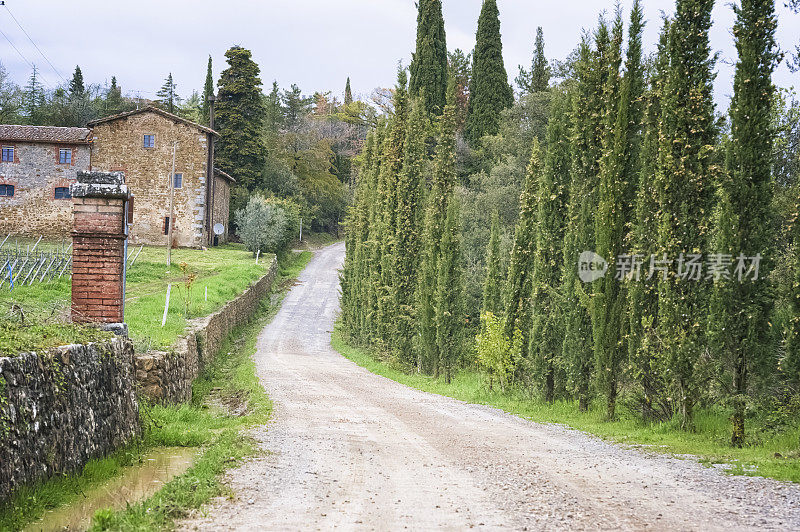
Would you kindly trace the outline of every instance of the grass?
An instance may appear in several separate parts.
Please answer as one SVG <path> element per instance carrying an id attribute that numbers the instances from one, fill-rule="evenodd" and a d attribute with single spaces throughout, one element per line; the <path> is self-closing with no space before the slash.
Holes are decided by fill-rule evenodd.
<path id="1" fill-rule="evenodd" d="M 98 511 L 94 516 L 92 530 L 168 530 L 176 518 L 184 516 L 190 509 L 199 508 L 213 497 L 226 494 L 227 490 L 220 480 L 220 473 L 256 452 L 255 445 L 244 434 L 244 429 L 266 423 L 271 413 L 271 403 L 258 379 L 252 358 L 258 333 L 273 316 L 292 281 L 311 259 L 311 252 L 286 255 L 279 263 L 279 273 L 273 286 L 272 297 L 265 300 L 251 322 L 234 330 L 225 342 L 214 361 L 194 383 L 192 403 L 176 406 L 144 405 L 141 412 L 145 429 L 141 438 L 106 458 L 90 461 L 81 473 L 53 479 L 35 486 L 22 488 L 0 509 L 0 530 L 16 530 L 38 519 L 45 511 L 68 504 L 79 498 L 80 494 L 121 474 L 125 468 L 138 463 L 146 453 L 160 447 L 202 447 L 202 454 L 187 472 L 174 478 L 151 497 L 120 510 L 107 509 Z"/>
<path id="2" fill-rule="evenodd" d="M 372 372 L 416 389 L 458 399 L 469 403 L 489 405 L 536 422 L 563 424 L 613 442 L 637 446 L 650 450 L 697 457 L 704 465 L 725 464 L 729 473 L 765 477 L 800 483 L 800 420 L 795 419 L 789 427 L 780 431 L 769 430 L 763 417 L 757 415 L 748 420 L 751 444 L 740 449 L 730 447 L 730 412 L 723 409 L 698 409 L 695 413 L 696 432 L 681 431 L 677 422 L 645 423 L 628 412 L 622 412 L 617 421 L 606 422 L 604 407 L 597 400 L 586 414 L 579 412 L 575 401 L 559 401 L 549 404 L 519 390 L 503 391 L 489 390 L 485 376 L 474 370 L 463 370 L 453 378 L 451 384 L 424 375 L 407 373 L 390 361 L 380 359 L 372 352 L 348 345 L 341 330 L 337 326 L 332 339 L 333 348 L 347 358 Z"/>
<path id="3" fill-rule="evenodd" d="M 127 275 L 125 309 L 125 318 L 138 351 L 167 348 L 184 332 L 188 319 L 209 315 L 238 295 L 266 272 L 272 255 L 262 257 L 257 265 L 251 254 L 238 244 L 230 244 L 205 250 L 178 249 L 172 250 L 172 266 L 166 268 L 166 250 L 160 247 L 145 246 Z M 70 293 L 70 280 L 64 279 L 18 287 L 11 291 L 6 287 L 0 289 L 0 355 L 9 355 L 25 349 L 39 349 L 73 342 L 87 332 L 87 328 L 76 328 L 65 324 L 69 317 Z M 168 283 L 172 285 L 170 304 L 165 327 L 161 327 Z M 18 309 L 25 313 L 27 321 L 21 323 Z M 129 253 L 138 253 L 138 248 L 131 248 Z M 43 342 L 39 340 L 46 335 L 48 340 Z"/>

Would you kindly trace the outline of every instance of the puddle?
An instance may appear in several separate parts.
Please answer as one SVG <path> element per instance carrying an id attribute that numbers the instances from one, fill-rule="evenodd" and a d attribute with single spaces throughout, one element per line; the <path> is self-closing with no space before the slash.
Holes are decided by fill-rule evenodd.
<path id="1" fill-rule="evenodd" d="M 88 491 L 71 504 L 48 512 L 39 520 L 26 527 L 23 532 L 56 531 L 84 531 L 90 526 L 92 517 L 97 510 L 110 507 L 116 509 L 125 508 L 127 503 L 134 503 L 150 496 L 160 489 L 166 482 L 183 473 L 192 465 L 197 449 L 180 447 L 156 450 L 146 455 L 142 463 L 125 469 L 123 473 L 102 485 Z"/>

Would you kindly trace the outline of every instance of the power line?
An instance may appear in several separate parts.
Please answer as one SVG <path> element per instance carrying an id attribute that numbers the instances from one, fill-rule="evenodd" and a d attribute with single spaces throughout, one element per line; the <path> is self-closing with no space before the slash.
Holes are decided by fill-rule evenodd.
<path id="1" fill-rule="evenodd" d="M 28 33 L 22 26 L 10 10 L 10 9 L 3 1 L 0 5 L 5 6 L 8 13 L 17 25 L 22 31 L 31 43 L 50 66 L 53 70 L 57 76 L 58 76 L 66 83 L 68 82 L 64 77 L 56 68 L 53 64 L 41 50 Z"/>
<path id="2" fill-rule="evenodd" d="M 12 47 L 16 51 L 26 64 L 30 66 L 33 69 L 35 69 L 35 65 L 28 60 L 22 53 L 14 44 L 6 34 L 0 28 L 0 33 Z M 48 89 L 52 90 L 52 87 L 43 79 L 41 79 L 42 84 L 46 86 Z"/>

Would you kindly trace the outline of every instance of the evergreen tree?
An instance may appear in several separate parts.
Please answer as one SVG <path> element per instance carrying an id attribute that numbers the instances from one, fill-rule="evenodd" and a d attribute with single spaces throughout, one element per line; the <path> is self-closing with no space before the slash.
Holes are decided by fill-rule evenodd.
<path id="1" fill-rule="evenodd" d="M 538 138 L 534 137 L 530 161 L 520 197 L 520 210 L 513 243 L 504 298 L 505 310 L 505 333 L 508 338 L 512 338 L 516 327 L 523 332 L 522 357 L 527 357 L 530 332 L 533 264 L 536 247 L 537 186 L 542 172 L 541 155 Z"/>
<path id="2" fill-rule="evenodd" d="M 771 77 L 780 57 L 775 38 L 777 23 L 774 0 L 742 0 L 741 5 L 734 5 L 736 20 L 734 30 L 738 59 L 734 81 L 734 93 L 731 103 L 731 144 L 727 160 L 728 172 L 719 191 L 722 198 L 718 205 L 714 243 L 715 253 L 728 255 L 737 262 L 736 269 L 740 268 L 745 257 L 749 268 L 753 257 L 764 257 L 759 266 L 758 278 L 741 279 L 735 269 L 730 278 L 723 276 L 716 280 L 709 319 L 711 349 L 720 356 L 732 379 L 731 393 L 734 407 L 732 422 L 732 445 L 742 447 L 745 437 L 745 410 L 750 376 L 771 370 L 772 342 L 771 319 L 773 296 L 769 273 L 772 265 L 770 250 L 774 228 L 771 206 L 773 185 L 771 172 L 773 135 L 770 119 L 775 91 Z"/>
<path id="3" fill-rule="evenodd" d="M 800 382 L 800 181 L 794 187 L 795 206 L 790 219 L 790 232 L 792 240 L 791 284 L 788 292 L 789 304 L 788 309 L 791 316 L 787 325 L 785 344 L 785 355 L 780 364 L 780 368 L 785 380 L 796 387 Z"/>
<path id="4" fill-rule="evenodd" d="M 508 82 L 508 77 L 503 61 L 499 14 L 496 0 L 484 0 L 478 23 L 475 50 L 473 56 L 473 68 L 470 89 L 470 96 L 465 134 L 472 143 L 479 141 L 484 135 L 498 134 L 501 111 L 512 106 L 514 102 L 513 92 Z"/>
<path id="5" fill-rule="evenodd" d="M 72 98 L 80 98 L 84 96 L 86 91 L 83 76 L 80 67 L 76 66 L 72 79 L 69 84 L 69 96 Z"/>
<path id="6" fill-rule="evenodd" d="M 496 209 L 492 214 L 490 236 L 489 243 L 487 247 L 486 264 L 486 273 L 483 294 L 483 313 L 491 313 L 498 316 L 502 310 L 502 295 L 503 265 L 501 254 L 500 229 L 499 215 Z"/>
<path id="7" fill-rule="evenodd" d="M 426 111 L 432 116 L 441 114 L 446 103 L 448 76 L 448 56 L 441 0 L 419 0 L 418 5 L 417 34 L 416 49 L 409 68 L 410 72 L 409 94 L 414 98 L 422 97 Z"/>
<path id="8" fill-rule="evenodd" d="M 107 115 L 111 115 L 116 114 L 122 111 L 123 105 L 121 90 L 118 84 L 115 76 L 112 76 L 110 86 L 105 97 L 105 111 Z"/>
<path id="9" fill-rule="evenodd" d="M 702 284 L 688 279 L 686 264 L 694 254 L 702 253 L 708 241 L 709 207 L 715 168 L 715 146 L 717 135 L 714 118 L 712 66 L 714 62 L 709 41 L 713 0 L 677 0 L 677 14 L 671 24 L 670 51 L 670 65 L 662 109 L 659 158 L 656 186 L 659 191 L 659 235 L 658 258 L 675 261 L 677 275 L 673 275 L 659 281 L 659 333 L 663 355 L 675 387 L 674 392 L 678 398 L 682 427 L 688 429 L 693 426 L 693 408 L 698 395 L 694 371 L 706 344 L 704 334 L 708 292 Z"/>
<path id="10" fill-rule="evenodd" d="M 235 177 L 239 186 L 251 191 L 259 181 L 266 156 L 266 150 L 262 142 L 264 107 L 261 92 L 260 68 L 252 59 L 250 51 L 235 45 L 225 53 L 229 67 L 222 72 L 218 85 L 219 92 L 215 112 L 215 129 L 221 134 L 216 146 L 216 164 L 222 169 Z"/>
<path id="11" fill-rule="evenodd" d="M 348 77 L 346 83 L 345 91 L 344 96 L 344 104 L 345 106 L 349 105 L 354 102 L 353 101 L 353 97 L 351 87 L 350 77 Z"/>
<path id="12" fill-rule="evenodd" d="M 537 187 L 536 240 L 532 272 L 532 317 L 529 352 L 544 392 L 545 401 L 551 402 L 554 398 L 555 390 L 556 368 L 560 358 L 563 341 L 563 323 L 556 291 L 562 277 L 563 249 L 571 158 L 569 138 L 570 101 L 568 93 L 560 91 L 554 96 L 547 132 L 548 149 L 545 158 L 544 170 L 540 173 Z"/>
<path id="13" fill-rule="evenodd" d="M 298 125 L 301 119 L 309 113 L 314 102 L 313 98 L 303 96 L 301 90 L 296 84 L 292 84 L 290 90 L 284 90 L 281 98 L 283 106 L 283 114 L 285 126 L 291 129 Z"/>
<path id="14" fill-rule="evenodd" d="M 643 76 L 641 36 L 643 27 L 643 14 L 640 2 L 635 0 L 631 16 L 628 51 L 624 81 L 620 75 L 623 22 L 619 11 L 614 25 L 609 56 L 609 70 L 604 90 L 605 106 L 605 133 L 603 139 L 603 154 L 600 161 L 599 200 L 595 224 L 597 254 L 610 260 L 625 261 L 627 231 L 633 217 L 633 203 L 636 178 L 635 174 L 639 166 L 640 136 L 642 118 L 641 103 L 643 88 Z M 623 316 L 627 311 L 627 297 L 623 284 L 626 280 L 609 274 L 593 285 L 592 311 L 593 335 L 599 389 L 607 397 L 607 419 L 615 419 L 620 366 L 623 359 L 626 324 Z"/>
<path id="15" fill-rule="evenodd" d="M 159 106 L 171 113 L 175 114 L 180 99 L 177 93 L 175 84 L 171 73 L 170 72 L 161 88 L 157 93 L 158 101 Z"/>
<path id="16" fill-rule="evenodd" d="M 269 94 L 264 97 L 264 107 L 265 111 L 264 120 L 264 127 L 266 132 L 273 135 L 277 134 L 281 129 L 283 122 L 283 114 L 281 104 L 281 99 L 280 90 L 276 81 L 273 81 L 272 88 Z"/>
<path id="17" fill-rule="evenodd" d="M 382 159 L 381 155 L 386 139 L 388 124 L 386 120 L 382 120 L 376 129 L 375 138 L 375 151 L 369 171 L 369 182 L 372 186 L 367 195 L 369 208 L 367 213 L 368 225 L 368 236 L 365 243 L 366 280 L 363 338 L 365 345 L 373 346 L 377 343 L 378 317 L 378 304 L 381 280 L 380 273 L 382 242 L 382 230 L 383 212 L 379 194 Z"/>
<path id="18" fill-rule="evenodd" d="M 40 121 L 40 111 L 45 104 L 45 96 L 44 89 L 38 77 L 38 71 L 36 65 L 33 65 L 33 70 L 28 82 L 24 90 L 24 102 L 23 109 L 29 123 L 32 124 L 38 124 Z"/>
<path id="19" fill-rule="evenodd" d="M 440 358 L 441 370 L 444 374 L 446 383 L 450 383 L 454 369 L 461 361 L 463 354 L 465 334 L 464 277 L 460 243 L 461 226 L 460 221 L 460 212 L 457 201 L 454 197 L 448 202 L 439 251 L 437 284 L 435 299 L 435 317 L 437 348 Z"/>
<path id="20" fill-rule="evenodd" d="M 534 54 L 531 69 L 527 72 L 521 65 L 519 68 L 519 75 L 515 80 L 523 94 L 546 91 L 549 87 L 550 75 L 550 69 L 544 51 L 544 40 L 542 27 L 538 27 L 536 36 Z"/>
<path id="21" fill-rule="evenodd" d="M 469 99 L 469 89 L 472 75 L 471 58 L 471 54 L 465 55 L 462 50 L 458 49 L 448 54 L 449 76 L 452 79 L 455 86 L 455 96 L 456 118 L 457 131 L 463 131 L 466 122 Z"/>
<path id="22" fill-rule="evenodd" d="M 420 250 L 425 178 L 426 154 L 426 117 L 423 100 L 419 99 L 413 104 L 404 141 L 404 162 L 397 181 L 397 193 L 393 283 L 394 301 L 397 335 L 395 347 L 400 356 L 413 364 L 414 360 L 412 340 L 416 333 L 414 290 L 418 283 L 417 278 Z"/>
<path id="23" fill-rule="evenodd" d="M 206 76 L 202 98 L 202 112 L 201 114 L 203 123 L 207 125 L 210 123 L 210 110 L 211 100 L 214 96 L 214 87 L 212 65 L 212 57 L 209 55 L 208 59 Z"/>

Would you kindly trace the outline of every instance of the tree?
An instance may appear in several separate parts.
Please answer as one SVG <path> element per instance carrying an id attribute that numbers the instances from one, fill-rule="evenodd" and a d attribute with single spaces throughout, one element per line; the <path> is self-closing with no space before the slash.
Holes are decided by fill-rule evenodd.
<path id="1" fill-rule="evenodd" d="M 447 212 L 443 228 L 438 261 L 438 273 L 435 300 L 435 318 L 437 346 L 440 358 L 441 369 L 444 373 L 446 383 L 450 384 L 454 368 L 462 361 L 465 336 L 465 319 L 463 290 L 464 284 L 460 240 L 460 215 L 457 199 L 452 199 L 447 206 Z"/>
<path id="2" fill-rule="evenodd" d="M 214 86 L 212 66 L 212 59 L 209 54 L 208 60 L 206 77 L 202 97 L 202 113 L 201 111 L 202 122 L 207 125 L 210 124 L 210 115 L 211 101 L 214 97 Z"/>
<path id="3" fill-rule="evenodd" d="M 530 334 L 533 261 L 536 248 L 536 239 L 537 187 L 542 169 L 540 148 L 538 139 L 534 138 L 531 156 L 520 199 L 520 211 L 515 233 L 504 297 L 506 337 L 512 337 L 515 328 L 519 328 L 523 333 L 522 357 L 527 358 Z"/>
<path id="4" fill-rule="evenodd" d="M 446 103 L 448 76 L 448 56 L 441 0 L 419 0 L 418 9 L 416 51 L 413 55 L 409 69 L 410 73 L 409 93 L 413 98 L 422 97 L 426 112 L 433 116 L 441 114 Z"/>
<path id="5" fill-rule="evenodd" d="M 28 83 L 24 90 L 23 109 L 28 122 L 32 124 L 38 124 L 40 119 L 39 110 L 45 105 L 45 96 L 44 89 L 41 84 L 37 75 L 38 71 L 35 65 L 33 65 L 33 70 Z"/>
<path id="6" fill-rule="evenodd" d="M 481 329 L 476 338 L 476 348 L 477 360 L 480 366 L 487 371 L 489 378 L 489 390 L 493 390 L 493 384 L 495 377 L 500 384 L 501 388 L 504 392 L 513 374 L 516 363 L 520 357 L 522 340 L 522 335 L 519 328 L 515 329 L 513 338 L 506 337 L 504 320 L 490 312 L 483 312 L 481 316 Z"/>
<path id="7" fill-rule="evenodd" d="M 22 109 L 23 101 L 23 94 L 19 87 L 8 78 L 8 74 L 1 61 L 0 63 L 0 122 L 8 124 L 13 123 L 17 123 L 20 119 L 19 113 Z"/>
<path id="8" fill-rule="evenodd" d="M 427 119 L 423 101 L 419 99 L 413 102 L 404 143 L 404 161 L 398 177 L 396 189 L 397 198 L 396 211 L 393 286 L 397 334 L 395 348 L 402 358 L 414 363 L 412 338 L 416 335 L 414 292 L 418 282 L 417 277 L 422 234 L 425 170 L 427 161 L 426 146 L 426 137 Z"/>
<path id="9" fill-rule="evenodd" d="M 344 104 L 345 106 L 349 105 L 353 103 L 353 97 L 351 87 L 350 77 L 347 78 L 347 79 L 344 96 Z"/>
<path id="10" fill-rule="evenodd" d="M 492 213 L 490 236 L 489 242 L 486 253 L 486 273 L 483 292 L 483 313 L 490 313 L 493 315 L 499 315 L 502 311 L 502 296 L 503 264 L 501 255 L 500 228 L 499 214 L 496 210 Z"/>
<path id="11" fill-rule="evenodd" d="M 219 167 L 233 176 L 243 191 L 252 190 L 259 181 L 266 156 L 266 150 L 262 140 L 262 134 L 264 126 L 264 108 L 261 91 L 260 69 L 252 59 L 250 51 L 235 45 L 225 53 L 229 67 L 222 72 L 218 85 L 219 93 L 215 112 L 216 116 L 215 128 L 220 134 L 220 138 L 216 144 L 216 160 Z"/>
<path id="12" fill-rule="evenodd" d="M 485 135 L 494 135 L 499 131 L 500 112 L 514 104 L 513 92 L 508 82 L 508 77 L 503 61 L 499 14 L 496 0 L 484 0 L 478 23 L 476 38 L 476 45 L 473 57 L 473 68 L 467 119 L 465 130 L 466 137 L 473 143 L 477 142 Z"/>
<path id="13" fill-rule="evenodd" d="M 83 97 L 86 91 L 84 84 L 84 79 L 80 67 L 76 66 L 72 79 L 69 84 L 69 96 L 72 98 L 78 98 Z"/>
<path id="14" fill-rule="evenodd" d="M 172 74 L 170 72 L 161 88 L 157 93 L 158 101 L 157 99 L 158 105 L 167 111 L 174 114 L 180 102 L 180 100 L 176 90 L 177 86 L 174 82 Z"/>
<path id="15" fill-rule="evenodd" d="M 290 129 L 294 128 L 300 123 L 301 119 L 309 113 L 314 102 L 313 98 L 303 96 L 301 90 L 296 84 L 292 84 L 290 90 L 284 90 L 281 97 L 284 122 L 285 126 Z"/>
<path id="16" fill-rule="evenodd" d="M 800 181 L 793 188 L 795 201 L 790 219 L 790 232 L 792 239 L 792 257 L 790 265 L 791 275 L 788 292 L 790 317 L 785 331 L 785 355 L 780 364 L 781 371 L 786 381 L 794 385 L 800 384 L 800 214 Z"/>
<path id="17" fill-rule="evenodd" d="M 717 208 L 714 241 L 714 252 L 734 257 L 740 267 L 744 258 L 763 257 L 757 276 L 743 279 L 734 272 L 729 278 L 721 276 L 715 282 L 709 319 L 712 350 L 722 357 L 723 366 L 732 378 L 731 396 L 734 408 L 731 443 L 740 448 L 745 441 L 745 412 L 750 376 L 766 369 L 772 353 L 771 319 L 773 303 L 773 296 L 769 273 L 772 265 L 770 249 L 773 238 L 774 222 L 771 209 L 773 184 L 771 170 L 773 135 L 771 124 L 772 105 L 775 91 L 771 77 L 781 57 L 775 39 L 777 23 L 774 0 L 742 0 L 741 4 L 733 7 L 736 17 L 734 33 L 738 55 L 730 112 L 731 124 L 731 143 L 727 159 L 727 175 L 718 191 L 722 197 Z"/>
<path id="18" fill-rule="evenodd" d="M 469 100 L 469 89 L 471 81 L 472 72 L 471 61 L 471 54 L 465 54 L 461 49 L 456 49 L 452 53 L 448 53 L 449 76 L 453 80 L 455 87 L 455 99 L 457 131 L 462 131 L 466 122 Z"/>
<path id="19" fill-rule="evenodd" d="M 695 371 L 705 344 L 705 315 L 707 311 L 707 291 L 701 284 L 688 279 L 690 272 L 684 265 L 694 254 L 701 253 L 708 241 L 709 210 L 712 187 L 717 170 L 715 148 L 717 133 L 714 115 L 712 68 L 715 58 L 711 53 L 709 38 L 713 0 L 677 0 L 677 14 L 670 26 L 670 61 L 662 110 L 659 158 L 656 186 L 659 191 L 659 242 L 657 254 L 659 259 L 672 260 L 683 269 L 683 276 L 675 275 L 659 280 L 659 333 L 663 355 L 673 380 L 674 392 L 678 398 L 682 429 L 693 428 L 693 408 L 698 395 Z"/>
<path id="20" fill-rule="evenodd" d="M 549 87 L 550 75 L 550 69 L 544 51 L 544 40 L 542 27 L 538 27 L 536 36 L 534 54 L 531 69 L 527 72 L 521 65 L 519 68 L 519 75 L 515 81 L 523 94 L 546 91 Z"/>
<path id="21" fill-rule="evenodd" d="M 118 84 L 115 76 L 112 76 L 110 85 L 105 97 L 105 110 L 106 114 L 111 115 L 122 112 L 124 104 L 122 97 L 121 90 Z"/>

